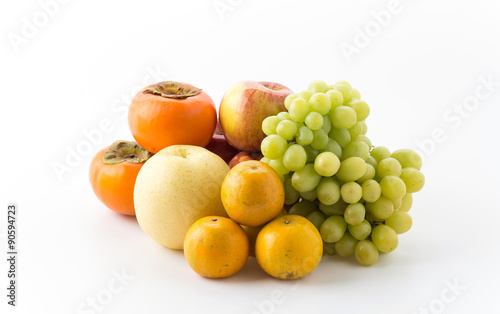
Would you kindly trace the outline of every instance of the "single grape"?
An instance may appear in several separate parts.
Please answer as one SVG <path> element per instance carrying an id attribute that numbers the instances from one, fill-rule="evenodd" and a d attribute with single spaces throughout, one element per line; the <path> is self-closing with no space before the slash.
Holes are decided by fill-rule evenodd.
<path id="1" fill-rule="evenodd" d="M 372 229 L 371 225 L 369 221 L 365 219 L 361 223 L 354 225 L 349 225 L 348 223 L 348 230 L 351 235 L 358 240 L 363 240 L 367 238 L 371 233 Z"/>
<path id="2" fill-rule="evenodd" d="M 332 125 L 331 126 L 331 121 L 328 115 L 324 115 L 323 118 L 323 124 L 322 129 L 327 133 L 329 133 L 331 129 Z"/>
<path id="3" fill-rule="evenodd" d="M 287 141 L 280 136 L 275 134 L 273 134 L 266 137 L 261 143 L 261 151 L 264 156 L 270 159 L 276 159 L 282 157 L 287 148 Z"/>
<path id="4" fill-rule="evenodd" d="M 407 212 L 411 209 L 413 202 L 413 198 L 412 194 L 407 192 L 403 197 L 402 199 L 402 203 L 399 209 L 399 211 L 402 211 Z"/>
<path id="5" fill-rule="evenodd" d="M 281 176 L 288 174 L 291 171 L 285 167 L 283 163 L 283 158 L 281 157 L 279 158 L 270 160 L 268 164 Z"/>
<path id="6" fill-rule="evenodd" d="M 329 96 L 323 93 L 315 93 L 317 94 L 313 94 L 309 100 L 309 107 L 310 111 L 320 113 L 321 115 L 325 115 L 326 114 L 330 111 L 331 107 L 331 103 L 330 98 Z"/>
<path id="7" fill-rule="evenodd" d="M 411 229 L 412 225 L 412 219 L 410 215 L 406 212 L 402 211 L 395 211 L 390 217 L 386 219 L 385 224 L 387 226 L 391 227 L 397 234 L 401 234 L 406 232 Z"/>
<path id="8" fill-rule="evenodd" d="M 331 152 L 335 154 L 339 159 L 342 157 L 342 149 L 338 143 L 334 140 L 330 138 L 329 138 L 326 146 L 324 149 L 320 150 L 320 153 L 325 152 Z"/>
<path id="9" fill-rule="evenodd" d="M 367 240 L 363 240 L 361 241 L 360 241 L 356 244 L 354 253 L 355 257 L 359 264 L 363 266 L 370 266 L 376 263 L 378 259 L 378 255 L 379 255 L 377 248 L 371 241 Z"/>
<path id="10" fill-rule="evenodd" d="M 350 86 L 345 84 L 340 83 L 336 83 L 334 86 L 334 90 L 337 90 L 342 94 L 344 102 L 346 102 L 350 99 L 352 94 L 352 90 Z"/>
<path id="11" fill-rule="evenodd" d="M 276 133 L 282 137 L 286 140 L 289 141 L 293 140 L 294 137 L 297 132 L 297 127 L 296 123 L 290 120 L 283 120 L 281 121 L 280 121 L 276 128 Z"/>
<path id="12" fill-rule="evenodd" d="M 291 171 L 296 171 L 301 169 L 305 166 L 307 159 L 307 154 L 304 148 L 297 144 L 291 144 L 287 149 L 284 154 L 283 159 L 283 163 L 286 168 Z"/>
<path id="13" fill-rule="evenodd" d="M 337 178 L 344 182 L 355 181 L 362 177 L 366 170 L 366 165 L 365 161 L 361 158 L 357 157 L 352 157 L 346 159 L 341 162 L 341 166 L 336 175 Z"/>
<path id="14" fill-rule="evenodd" d="M 291 103 L 288 110 L 291 117 L 293 121 L 298 122 L 304 122 L 306 117 L 309 112 L 309 105 L 307 101 L 305 99 L 301 98 L 295 98 Z"/>
<path id="15" fill-rule="evenodd" d="M 266 157 L 262 157 L 260 160 L 260 161 L 265 163 L 268 164 L 269 164 L 270 160 L 270 159 Z"/>
<path id="16" fill-rule="evenodd" d="M 307 90 L 311 92 L 312 93 L 325 93 L 328 89 L 328 88 L 327 84 L 323 81 L 319 80 L 315 80 L 310 83 Z"/>
<path id="17" fill-rule="evenodd" d="M 335 128 L 342 129 L 348 129 L 352 127 L 357 122 L 357 118 L 356 113 L 353 109 L 347 106 L 339 106 L 330 111 L 330 117 L 332 124 Z"/>
<path id="18" fill-rule="evenodd" d="M 313 149 L 319 150 L 323 149 L 327 146 L 329 138 L 327 133 L 322 129 L 318 129 L 320 130 L 313 130 L 313 140 L 310 145 Z"/>
<path id="19" fill-rule="evenodd" d="M 378 162 L 371 156 L 369 156 L 366 161 L 366 163 L 372 165 L 376 170 L 378 167 Z"/>
<path id="20" fill-rule="evenodd" d="M 307 159 L 306 163 L 314 163 L 315 160 L 319 153 L 319 150 L 317 150 L 313 148 L 309 145 L 308 146 L 304 146 L 305 152 L 306 150 Z"/>
<path id="21" fill-rule="evenodd" d="M 288 110 L 291 103 L 294 99 L 298 98 L 298 94 L 293 93 L 291 94 L 290 94 L 285 98 L 284 103 L 285 108 Z"/>
<path id="22" fill-rule="evenodd" d="M 332 256 L 336 255 L 335 247 L 335 243 L 331 243 L 325 242 L 323 240 L 323 250 L 324 254 L 326 254 L 330 256 Z"/>
<path id="23" fill-rule="evenodd" d="M 365 142 L 357 141 L 353 141 L 344 147 L 342 155 L 343 159 L 346 159 L 352 157 L 359 157 L 364 160 L 366 161 L 368 157 L 369 155 L 370 157 L 370 149 L 366 143 Z"/>
<path id="24" fill-rule="evenodd" d="M 277 126 L 282 120 L 280 117 L 276 116 L 269 116 L 264 119 L 262 123 L 262 129 L 265 134 L 268 135 L 276 134 L 276 130 Z"/>
<path id="25" fill-rule="evenodd" d="M 379 225 L 372 229 L 371 239 L 379 251 L 386 253 L 391 252 L 395 250 L 398 244 L 398 240 L 397 233 L 390 227 L 386 225 Z"/>
<path id="26" fill-rule="evenodd" d="M 310 201 L 314 201 L 318 198 L 317 194 L 316 189 L 312 189 L 314 190 L 303 192 L 299 192 L 301 198 Z"/>
<path id="27" fill-rule="evenodd" d="M 401 199 L 406 193 L 406 187 L 404 182 L 398 177 L 389 175 L 382 178 L 380 182 L 381 191 L 382 195 L 391 200 Z"/>
<path id="28" fill-rule="evenodd" d="M 372 165 L 367 163 L 366 166 L 366 170 L 362 177 L 357 180 L 356 181 L 361 184 L 368 180 L 372 179 L 374 178 L 376 173 L 375 169 Z"/>
<path id="29" fill-rule="evenodd" d="M 372 147 L 372 143 L 370 139 L 366 136 L 362 134 L 361 134 L 352 139 L 352 141 L 361 141 L 366 143 L 371 150 Z"/>
<path id="30" fill-rule="evenodd" d="M 322 203 L 319 204 L 319 209 L 328 217 L 334 215 L 343 215 L 348 204 L 343 201 L 344 200 L 339 199 L 335 204 L 329 205 Z M 340 194 L 340 190 L 339 188 L 339 192 Z M 340 195 L 339 193 L 339 197 L 340 199 Z"/>
<path id="31" fill-rule="evenodd" d="M 374 180 L 371 179 L 364 181 L 361 186 L 362 188 L 362 197 L 366 202 L 370 202 L 372 203 L 378 200 L 381 194 L 381 188 L 378 182 Z"/>
<path id="32" fill-rule="evenodd" d="M 311 201 L 303 200 L 297 203 L 296 203 L 288 210 L 288 214 L 293 215 L 299 215 L 305 217 L 311 213 L 317 210 L 317 207 L 315 203 Z"/>
<path id="33" fill-rule="evenodd" d="M 332 127 L 329 133 L 329 137 L 337 142 L 340 146 L 340 147 L 344 147 L 351 142 L 351 140 L 350 133 L 345 129 L 340 129 L 334 128 Z"/>
<path id="34" fill-rule="evenodd" d="M 312 130 L 318 130 L 322 128 L 323 124 L 323 117 L 320 113 L 316 112 L 311 112 L 306 116 L 305 121 L 305 125 L 311 129 Z"/>
<path id="35" fill-rule="evenodd" d="M 402 171 L 400 177 L 404 182 L 406 186 L 406 190 L 408 193 L 412 193 L 420 191 L 423 187 L 425 183 L 425 178 L 422 172 L 414 168 L 410 168 L 409 167 L 402 169 Z"/>
<path id="36" fill-rule="evenodd" d="M 361 134 L 362 130 L 363 130 L 363 126 L 361 122 L 356 122 L 351 128 L 347 129 L 350 134 L 351 138 L 354 138 Z"/>
<path id="37" fill-rule="evenodd" d="M 302 145 L 300 146 L 305 146 L 310 145 L 314 138 L 312 130 L 310 129 L 306 126 L 303 126 L 299 128 L 297 133 L 296 140 L 297 144 Z"/>
<path id="38" fill-rule="evenodd" d="M 285 195 L 285 199 L 284 204 L 289 205 L 296 203 L 300 196 L 299 192 L 294 189 L 291 183 L 291 179 L 289 175 L 287 175 L 286 177 L 285 175 L 284 189 Z"/>
<path id="39" fill-rule="evenodd" d="M 322 237 L 323 241 L 331 243 L 339 241 L 345 233 L 347 226 L 347 224 L 341 216 L 329 216 L 323 223 L 320 228 L 320 233 Z"/>
<path id="40" fill-rule="evenodd" d="M 354 204 L 349 204 L 346 209 L 344 214 L 344 218 L 347 223 L 351 225 L 355 225 L 360 223 L 365 219 L 365 215 L 366 213 L 364 205 L 360 203 L 352 203 Z"/>
<path id="41" fill-rule="evenodd" d="M 356 244 L 358 243 L 358 240 L 353 237 L 347 232 L 345 232 L 343 237 L 338 241 L 337 241 L 335 245 L 335 249 L 338 255 L 343 257 L 347 257 L 352 255 L 353 254 L 354 254 Z"/>
<path id="42" fill-rule="evenodd" d="M 313 164 L 309 163 L 311 164 L 306 164 L 303 168 L 299 170 L 294 172 L 292 176 L 292 185 L 297 191 L 301 192 L 310 191 L 316 188 L 319 183 L 321 179 L 321 176 L 315 172 Z"/>
<path id="43" fill-rule="evenodd" d="M 319 230 L 322 224 L 325 220 L 326 219 L 324 215 L 321 211 L 317 210 L 309 214 L 306 218 Z"/>
<path id="44" fill-rule="evenodd" d="M 398 198 L 400 199 L 390 200 L 393 202 L 394 208 L 395 211 L 399 210 L 400 206 L 401 208 L 402 202 L 402 198 Z"/>
<path id="45" fill-rule="evenodd" d="M 298 97 L 302 98 L 303 99 L 308 102 L 310 98 L 310 97 L 314 94 L 309 91 L 305 90 L 306 91 L 301 91 L 303 92 L 298 93 Z"/>
<path id="46" fill-rule="evenodd" d="M 351 98 L 361 99 L 361 97 L 360 93 L 357 89 L 353 88 L 352 87 L 352 91 Z"/>
<path id="47" fill-rule="evenodd" d="M 394 151 L 391 156 L 392 157 L 398 160 L 403 168 L 407 167 L 414 168 L 418 170 L 420 170 L 422 165 L 422 159 L 419 154 L 414 151 L 410 149 L 400 149 L 395 151 Z"/>
<path id="48" fill-rule="evenodd" d="M 401 175 L 402 168 L 399 162 L 394 158 L 390 157 L 382 160 L 378 163 L 377 170 L 377 175 L 381 178 L 390 175 L 398 177 Z"/>
<path id="49" fill-rule="evenodd" d="M 355 110 L 357 117 L 358 121 L 360 121 L 364 120 L 369 116 L 370 112 L 370 108 L 366 102 L 362 100 L 351 98 L 347 104 L 345 104 Z"/>
<path id="50" fill-rule="evenodd" d="M 355 203 L 359 201 L 361 199 L 362 195 L 362 189 L 360 185 L 358 183 L 354 182 L 347 182 L 342 185 L 340 190 L 340 194 L 343 200 L 347 203 Z"/>
<path id="51" fill-rule="evenodd" d="M 362 127 L 361 135 L 365 135 L 367 133 L 368 129 L 367 125 L 365 121 L 360 121 L 360 124 L 361 122 L 363 129 Z"/>
<path id="52" fill-rule="evenodd" d="M 370 155 L 379 163 L 382 160 L 391 157 L 391 153 L 389 149 L 383 146 L 376 146 L 370 151 Z"/>
<path id="53" fill-rule="evenodd" d="M 331 90 L 325 93 L 330 99 L 331 106 L 330 110 L 332 110 L 337 107 L 343 105 L 344 101 L 342 94 L 342 93 L 337 90 Z"/>
<path id="54" fill-rule="evenodd" d="M 366 204 L 366 208 L 375 219 L 385 220 L 386 219 L 392 215 L 394 211 L 394 206 L 391 200 L 383 196 L 381 196 L 374 202 L 367 202 Z"/>
<path id="55" fill-rule="evenodd" d="M 347 86 L 352 89 L 352 87 L 350 83 L 348 81 L 344 80 L 340 80 L 336 82 L 335 83 L 333 86 L 334 88 L 338 85 L 342 84 Z"/>
<path id="56" fill-rule="evenodd" d="M 291 120 L 291 117 L 289 113 L 285 111 L 281 112 L 276 115 L 283 120 Z"/>
<path id="57" fill-rule="evenodd" d="M 318 185 L 316 190 L 317 196 L 321 204 L 328 205 L 332 205 L 338 202 L 340 198 L 340 188 L 338 182 L 334 179 L 330 177 L 323 177 Z"/>
<path id="58" fill-rule="evenodd" d="M 314 162 L 314 168 L 316 172 L 322 176 L 329 177 L 334 175 L 338 170 L 340 166 L 340 161 L 338 157 L 334 153 L 330 152 L 324 152 L 319 154 L 316 158 Z"/>

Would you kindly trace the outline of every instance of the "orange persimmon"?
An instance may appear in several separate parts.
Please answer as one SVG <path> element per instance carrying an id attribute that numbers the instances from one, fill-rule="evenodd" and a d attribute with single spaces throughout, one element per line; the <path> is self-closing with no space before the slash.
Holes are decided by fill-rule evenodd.
<path id="1" fill-rule="evenodd" d="M 152 154 L 141 147 L 137 143 L 128 141 L 115 141 L 112 145 L 99 151 L 94 157 L 90 165 L 89 174 L 89 179 L 94 192 L 100 201 L 110 209 L 118 213 L 128 215 L 135 215 L 133 195 L 136 178 L 142 166 Z"/>
<path id="2" fill-rule="evenodd" d="M 167 81 L 150 85 L 139 91 L 133 99 L 129 108 L 128 119 L 130 129 L 136 141 L 148 151 L 155 153 L 168 146 L 178 144 L 184 144 L 205 147 L 211 139 L 217 123 L 217 115 L 215 106 L 210 96 L 200 89 L 185 83 Z"/>

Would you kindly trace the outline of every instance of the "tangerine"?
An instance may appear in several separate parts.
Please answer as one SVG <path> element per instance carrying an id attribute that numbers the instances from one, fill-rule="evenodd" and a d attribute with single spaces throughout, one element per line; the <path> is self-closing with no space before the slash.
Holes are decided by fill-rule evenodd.
<path id="1" fill-rule="evenodd" d="M 257 261 L 263 270 L 272 276 L 281 279 L 296 279 L 301 278 L 311 273 L 320 263 L 323 252 L 323 242 L 320 234 L 316 227 L 307 219 L 298 215 L 285 215 L 277 218 L 265 225 L 259 233 L 256 240 L 255 252 Z"/>
<path id="2" fill-rule="evenodd" d="M 223 205 L 230 218 L 243 225 L 253 227 L 258 227 L 268 222 L 276 217 L 282 210 L 284 203 L 284 188 L 280 176 L 268 165 L 260 161 L 254 160 L 250 160 L 239 163 L 230 170 L 223 181 L 221 189 L 221 196 Z"/>
<path id="3" fill-rule="evenodd" d="M 198 220 L 189 228 L 184 241 L 184 254 L 187 261 L 191 268 L 197 273 L 202 276 L 210 278 L 221 278 L 230 276 L 241 270 L 247 261 L 249 253 L 249 240 L 247 235 L 240 225 L 228 218 L 217 216 L 207 216 Z"/>

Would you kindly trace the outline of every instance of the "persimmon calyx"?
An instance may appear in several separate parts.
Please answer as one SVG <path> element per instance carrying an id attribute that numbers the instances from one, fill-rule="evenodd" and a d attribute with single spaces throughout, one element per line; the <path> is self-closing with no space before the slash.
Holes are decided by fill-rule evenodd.
<path id="1" fill-rule="evenodd" d="M 142 163 L 148 160 L 153 154 L 143 148 L 135 142 L 131 141 L 118 140 L 114 142 L 109 146 L 110 150 L 104 153 L 103 160 L 104 164 L 117 164 L 125 161 L 131 163 Z"/>
<path id="2" fill-rule="evenodd" d="M 183 99 L 194 96 L 198 95 L 201 91 L 201 89 L 195 87 L 191 87 L 183 86 L 180 83 L 172 81 L 164 81 L 153 85 L 146 88 L 142 93 L 148 93 L 161 96 L 166 98 L 179 99 Z"/>

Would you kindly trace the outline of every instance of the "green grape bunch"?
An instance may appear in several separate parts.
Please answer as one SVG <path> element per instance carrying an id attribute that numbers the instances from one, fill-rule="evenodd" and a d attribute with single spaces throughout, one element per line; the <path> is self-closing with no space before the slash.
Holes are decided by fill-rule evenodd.
<path id="1" fill-rule="evenodd" d="M 291 206 L 288 213 L 304 216 L 315 225 L 323 238 L 325 254 L 347 257 L 352 256 L 363 266 L 370 266 L 377 262 L 380 252 L 387 253 L 394 251 L 399 243 L 398 235 L 405 233 L 412 227 L 412 218 L 408 213 L 413 203 L 413 193 L 421 191 L 426 179 L 421 171 L 422 159 L 414 150 L 400 149 L 393 152 L 383 146 L 373 146 L 371 140 L 366 136 L 367 130 L 366 120 L 370 114 L 370 107 L 361 97 L 360 92 L 347 81 L 340 81 L 332 85 L 318 80 L 310 83 L 307 90 L 289 95 L 284 102 L 287 111 L 265 118 L 262 123 L 262 129 L 266 136 L 261 144 L 262 161 L 270 165 L 282 178 L 285 191 L 285 204 Z"/>

